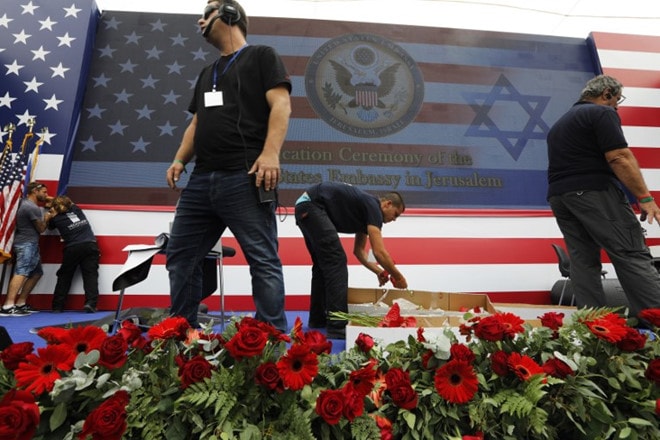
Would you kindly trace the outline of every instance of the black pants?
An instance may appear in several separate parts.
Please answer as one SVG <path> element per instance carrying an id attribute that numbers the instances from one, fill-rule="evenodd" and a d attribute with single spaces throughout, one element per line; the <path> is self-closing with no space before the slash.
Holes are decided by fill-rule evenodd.
<path id="1" fill-rule="evenodd" d="M 345 321 L 326 320 L 327 313 L 335 311 L 342 312 L 347 312 L 348 271 L 347 258 L 336 229 L 323 207 L 312 202 L 304 202 L 296 205 L 295 210 L 296 223 L 302 232 L 313 263 L 312 272 L 310 314 L 310 323 L 321 324 L 325 323 L 328 328 L 340 328 L 346 325 Z"/>
<path id="2" fill-rule="evenodd" d="M 660 275 L 655 267 L 649 250 L 646 245 L 642 228 L 622 190 L 612 184 L 606 191 L 575 191 L 551 197 L 549 201 L 557 222 L 566 242 L 571 260 L 570 277 L 576 297 L 578 307 L 600 307 L 606 305 L 605 296 L 601 280 L 601 248 L 607 252 L 630 305 L 630 314 L 634 316 L 644 309 L 660 307 Z"/>
<path id="3" fill-rule="evenodd" d="M 85 304 L 96 307 L 99 295 L 98 286 L 98 274 L 100 254 L 98 246 L 96 242 L 87 242 L 66 246 L 63 251 L 63 259 L 62 264 L 57 272 L 58 279 L 55 287 L 53 301 L 53 310 L 62 310 L 65 306 L 66 301 L 76 269 L 80 267 L 85 295 Z"/>

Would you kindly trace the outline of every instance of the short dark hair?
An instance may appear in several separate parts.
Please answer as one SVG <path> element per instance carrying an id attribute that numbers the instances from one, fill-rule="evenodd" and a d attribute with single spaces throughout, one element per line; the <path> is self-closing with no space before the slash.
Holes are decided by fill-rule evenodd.
<path id="1" fill-rule="evenodd" d="M 385 194 L 380 197 L 380 200 L 384 200 L 389 201 L 397 208 L 401 208 L 401 212 L 404 212 L 406 207 L 402 197 L 401 194 L 395 191 L 393 191 Z"/>
<path id="2" fill-rule="evenodd" d="M 34 182 L 30 182 L 27 187 L 27 193 L 29 194 L 36 190 L 38 190 L 47 186 L 42 183 L 37 181 L 32 181 Z"/>

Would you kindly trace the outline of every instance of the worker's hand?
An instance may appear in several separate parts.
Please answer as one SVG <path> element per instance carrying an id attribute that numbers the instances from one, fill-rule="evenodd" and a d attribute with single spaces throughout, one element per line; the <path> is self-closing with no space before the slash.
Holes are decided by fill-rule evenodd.
<path id="1" fill-rule="evenodd" d="M 388 272 L 385 270 L 382 271 L 382 272 L 378 274 L 378 276 L 379 286 L 383 286 L 390 280 L 390 276 Z"/>
<path id="2" fill-rule="evenodd" d="M 167 170 L 166 173 L 166 179 L 168 186 L 172 189 L 177 189 L 177 183 L 182 173 L 185 172 L 185 167 L 182 161 L 174 161 Z"/>
<path id="3" fill-rule="evenodd" d="M 390 278 L 394 287 L 397 288 L 402 289 L 406 289 L 408 286 L 407 282 L 405 278 L 406 277 L 400 276 L 402 277 L 396 278 L 392 277 Z"/>
<path id="4" fill-rule="evenodd" d="M 649 224 L 652 224 L 654 219 L 660 224 L 660 209 L 653 199 L 646 203 L 639 203 L 640 211 L 641 211 L 640 220 L 641 222 L 648 221 Z"/>

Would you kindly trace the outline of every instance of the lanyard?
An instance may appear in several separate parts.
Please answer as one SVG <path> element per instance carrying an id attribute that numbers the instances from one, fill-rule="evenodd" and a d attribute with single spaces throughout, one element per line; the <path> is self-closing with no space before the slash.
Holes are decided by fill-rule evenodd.
<path id="1" fill-rule="evenodd" d="M 228 69 L 232 65 L 239 55 L 249 44 L 245 44 L 237 51 L 234 54 L 227 64 L 225 66 L 220 76 L 224 76 Z M 213 73 L 213 82 L 212 91 L 216 91 L 216 88 L 218 76 L 218 67 L 220 59 L 217 59 L 214 64 Z"/>

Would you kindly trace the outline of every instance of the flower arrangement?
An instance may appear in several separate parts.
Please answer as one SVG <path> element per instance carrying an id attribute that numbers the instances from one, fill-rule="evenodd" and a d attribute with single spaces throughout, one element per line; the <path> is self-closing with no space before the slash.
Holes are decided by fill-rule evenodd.
<path id="1" fill-rule="evenodd" d="M 613 309 L 588 309 L 575 312 L 565 323 L 562 314 L 549 312 L 541 317 L 542 326 L 534 328 L 512 313 L 466 317 L 457 334 L 449 329 L 437 333 L 420 327 L 414 337 L 381 347 L 367 334 L 361 333 L 350 350 L 333 355 L 326 336 L 315 330 L 305 332 L 298 318 L 290 334 L 282 334 L 270 326 L 247 316 L 233 321 L 222 334 L 191 329 L 183 318 L 168 317 L 145 332 L 127 320 L 114 336 L 95 326 L 41 329 L 40 335 L 49 343 L 35 352 L 32 343 L 15 343 L 0 353 L 0 439 L 210 439 L 430 439 L 655 439 L 660 438 L 660 345 L 657 332 L 660 325 L 660 309 L 648 309 L 641 314 L 656 330 L 640 332 Z"/>

